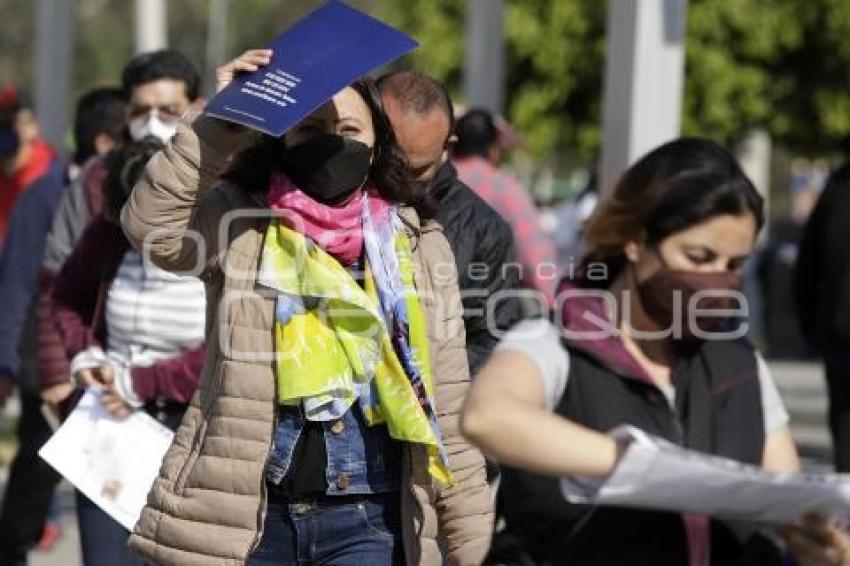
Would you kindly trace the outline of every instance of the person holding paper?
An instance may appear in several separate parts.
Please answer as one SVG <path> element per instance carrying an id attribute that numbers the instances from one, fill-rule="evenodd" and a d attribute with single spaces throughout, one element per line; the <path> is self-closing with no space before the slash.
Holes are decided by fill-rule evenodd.
<path id="1" fill-rule="evenodd" d="M 456 269 L 450 249 L 433 217 L 433 201 L 411 178 L 372 81 L 363 78 L 342 89 L 276 139 L 207 115 L 179 128 L 170 146 L 154 157 L 123 211 L 122 224 L 133 244 L 159 266 L 174 271 L 196 270 L 207 283 L 210 313 L 208 361 L 199 389 L 167 455 L 129 544 L 147 560 L 159 564 L 417 564 L 441 565 L 440 535 L 450 564 L 479 564 L 487 552 L 493 520 L 482 455 L 462 438 L 456 424 L 469 381 Z M 219 86 L 224 89 L 239 72 L 256 72 L 272 60 L 269 50 L 253 50 L 218 70 Z"/>
<path id="2" fill-rule="evenodd" d="M 204 332 L 206 303 L 204 286 L 197 278 L 177 276 L 156 268 L 131 248 L 118 223 L 120 210 L 148 160 L 164 144 L 155 137 L 148 137 L 119 148 L 107 158 L 108 172 L 104 183 L 105 213 L 93 218 L 55 280 L 53 306 L 57 328 L 69 358 L 71 379 L 77 386 L 101 390 L 102 405 L 114 416 L 122 417 L 137 409 L 144 410 L 172 429 L 177 427 L 196 388 L 205 358 Z M 108 566 L 140 564 L 139 559 L 126 548 L 128 531 L 81 493 L 77 491 L 77 511 L 83 558 L 87 566 Z"/>
<path id="3" fill-rule="evenodd" d="M 43 400 L 52 406 L 68 404 L 68 363 L 63 345 L 56 333 L 51 304 L 53 283 L 56 275 L 81 237 L 91 218 L 101 214 L 104 204 L 103 184 L 107 171 L 105 155 L 100 155 L 88 160 L 79 176 L 62 195 L 48 233 L 40 271 L 36 314 L 38 341 L 39 386 Z M 124 144 L 130 133 L 136 141 L 156 133 L 165 144 L 174 130 L 174 123 L 183 113 L 202 106 L 199 73 L 187 56 L 174 48 L 136 54 L 121 71 L 121 85 L 124 107 L 120 109 L 119 130 L 116 135 L 116 143 Z"/>
<path id="4" fill-rule="evenodd" d="M 613 470 L 624 447 L 604 433 L 625 423 L 689 448 L 778 471 L 797 471 L 799 463 L 788 425 L 788 416 L 763 359 L 743 337 L 747 323 L 729 318 L 747 314 L 741 289 L 741 270 L 764 220 L 762 199 L 730 153 L 712 141 L 692 138 L 669 142 L 650 152 L 625 172 L 610 196 L 602 201 L 586 227 L 587 254 L 578 278 L 562 282 L 553 319 L 522 322 L 508 333 L 476 380 L 463 414 L 462 428 L 467 437 L 504 466 L 499 506 L 508 525 L 497 541 L 501 552 L 524 552 L 534 561 L 555 564 L 705 565 L 742 563 L 764 547 L 762 539 L 738 540 L 726 525 L 702 517 L 632 509 L 570 505 L 562 496 L 558 477 L 568 476 L 582 482 L 602 481 Z M 760 556 L 755 564 L 771 564 L 771 559 Z"/>
<path id="5" fill-rule="evenodd" d="M 71 162 L 56 161 L 46 175 L 39 178 L 16 201 L 9 218 L 8 229 L 0 254 L 0 333 L 0 381 L 13 378 L 20 387 L 21 414 L 17 428 L 17 451 L 9 470 L 0 515 L 0 565 L 25 564 L 28 549 L 51 534 L 61 536 L 61 530 L 49 514 L 55 487 L 62 478 L 36 455 L 53 432 L 44 414 L 37 387 L 43 377 L 35 361 L 35 351 L 39 341 L 35 333 L 34 312 L 40 304 L 36 295 L 40 275 L 39 269 L 52 217 L 62 197 L 79 176 L 84 163 L 107 151 L 121 140 L 126 104 L 119 89 L 101 86 L 86 93 L 77 100 L 74 118 L 75 150 Z M 64 389 L 72 390 L 65 377 Z M 0 392 L 0 406 L 4 399 Z"/>

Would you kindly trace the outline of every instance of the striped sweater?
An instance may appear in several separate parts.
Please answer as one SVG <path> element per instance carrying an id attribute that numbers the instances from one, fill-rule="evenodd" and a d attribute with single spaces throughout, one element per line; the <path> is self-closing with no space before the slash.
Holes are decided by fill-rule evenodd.
<path id="1" fill-rule="evenodd" d="M 130 249 L 125 254 L 107 294 L 106 305 L 106 317 L 109 354 L 133 366 L 150 366 L 157 362 L 174 356 L 183 350 L 195 347 L 204 340 L 205 306 L 205 290 L 202 282 L 194 277 L 185 277 L 166 272 L 150 264 L 144 266 L 141 257 L 135 250 Z"/>
<path id="2" fill-rule="evenodd" d="M 130 384 L 129 391 L 138 403 L 162 399 L 186 404 L 196 389 L 205 357 L 204 338 L 205 301 L 203 284 L 196 278 L 178 277 L 155 268 L 142 267 L 140 256 L 132 250 L 119 227 L 97 216 L 90 224 L 56 278 L 53 293 L 53 311 L 57 328 L 68 358 L 84 364 L 81 354 L 99 351 L 111 360 L 126 367 Z"/>

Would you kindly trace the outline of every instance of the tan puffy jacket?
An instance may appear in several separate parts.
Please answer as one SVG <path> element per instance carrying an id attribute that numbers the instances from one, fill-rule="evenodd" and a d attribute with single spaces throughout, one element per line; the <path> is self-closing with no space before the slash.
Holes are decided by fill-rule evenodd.
<path id="1" fill-rule="evenodd" d="M 265 512 L 264 467 L 271 448 L 275 418 L 275 380 L 272 367 L 274 298 L 256 285 L 255 280 L 268 211 L 261 199 L 240 188 L 217 181 L 235 153 L 249 143 L 251 135 L 212 118 L 200 117 L 191 127 L 181 125 L 171 145 L 153 157 L 123 211 L 122 223 L 129 240 L 159 266 L 168 270 L 200 273 L 208 289 L 208 356 L 199 388 L 167 453 L 129 546 L 151 563 L 167 565 L 243 565 L 261 536 Z M 409 565 L 480 564 L 489 546 L 493 517 L 482 455 L 461 437 L 458 418 L 469 384 L 456 271 L 450 249 L 438 225 L 430 222 L 420 226 L 414 211 L 405 209 L 402 214 L 411 225 L 417 285 L 428 325 L 439 422 L 456 481 L 451 488 L 434 484 L 427 473 L 425 452 L 420 445 L 406 445 L 402 498 L 403 537 L 406 558 Z"/>

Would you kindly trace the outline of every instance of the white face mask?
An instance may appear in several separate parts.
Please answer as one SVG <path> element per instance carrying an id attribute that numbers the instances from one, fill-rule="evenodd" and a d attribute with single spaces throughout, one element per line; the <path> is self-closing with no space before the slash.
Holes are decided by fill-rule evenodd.
<path id="1" fill-rule="evenodd" d="M 131 137 L 134 141 L 138 141 L 148 136 L 154 136 L 164 143 L 168 143 L 176 132 L 176 124 L 166 124 L 159 119 L 155 112 L 152 112 L 145 116 L 141 116 L 131 119 L 129 123 L 129 132 Z"/>

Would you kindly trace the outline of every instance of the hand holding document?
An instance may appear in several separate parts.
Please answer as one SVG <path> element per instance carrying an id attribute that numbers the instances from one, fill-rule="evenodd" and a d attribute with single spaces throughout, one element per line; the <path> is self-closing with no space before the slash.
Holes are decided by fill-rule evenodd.
<path id="1" fill-rule="evenodd" d="M 332 98 L 336 93 L 371 71 L 394 60 L 415 48 L 418 43 L 403 33 L 337 0 L 330 0 L 281 34 L 267 46 L 273 53 L 270 62 L 255 71 L 240 73 L 220 92 L 208 102 L 205 112 L 210 115 L 264 132 L 277 138 L 314 110 Z"/>
<path id="2" fill-rule="evenodd" d="M 146 502 L 147 495 L 159 471 L 162 459 L 172 440 L 174 434 L 144 412 L 138 411 L 123 419 L 112 418 L 102 406 L 99 392 L 88 390 L 70 416 L 39 452 L 40 456 L 97 505 L 127 529 L 132 530 Z"/>
<path id="3" fill-rule="evenodd" d="M 808 513 L 845 521 L 850 518 L 850 476 L 837 474 L 772 473 L 728 459 L 695 452 L 651 436 L 634 427 L 623 426 L 612 431 L 611 436 L 630 443 L 611 475 L 601 483 L 586 482 L 579 478 L 565 478 L 561 480 L 562 493 L 569 502 L 642 508 L 711 516 L 722 519 L 762 523 L 793 523 Z"/>

